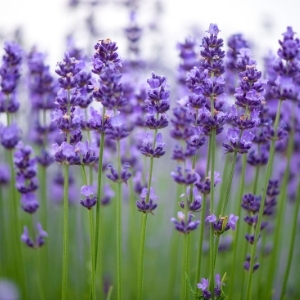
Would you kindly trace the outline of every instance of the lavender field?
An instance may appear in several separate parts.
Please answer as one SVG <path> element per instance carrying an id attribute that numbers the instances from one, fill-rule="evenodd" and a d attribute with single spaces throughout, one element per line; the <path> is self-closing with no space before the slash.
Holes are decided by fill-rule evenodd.
<path id="1" fill-rule="evenodd" d="M 166 38 L 163 28 L 168 20 L 163 1 L 95 1 L 73 0 L 65 3 L 66 16 L 85 11 L 87 18 L 66 34 L 63 44 L 53 43 L 53 52 L 39 47 L 39 39 L 32 43 L 23 27 L 16 27 L 9 31 L 0 24 L 1 57 L 0 66 L 0 300 L 16 300 L 153 299 L 278 300 L 300 300 L 299 272 L 300 144 L 300 29 L 288 24 L 276 33 L 274 49 L 265 49 L 241 31 L 238 24 L 233 32 L 215 18 L 206 24 L 194 24 L 185 35 Z M 114 13 L 110 17 L 102 13 L 109 6 Z M 115 27 L 105 26 L 104 18 L 111 20 Z M 59 62 L 53 63 L 53 53 L 59 53 Z"/>

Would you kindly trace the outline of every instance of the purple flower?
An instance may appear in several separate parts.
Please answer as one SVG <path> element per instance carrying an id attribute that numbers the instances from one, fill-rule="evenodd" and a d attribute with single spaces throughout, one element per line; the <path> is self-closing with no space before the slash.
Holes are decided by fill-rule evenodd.
<path id="1" fill-rule="evenodd" d="M 34 242 L 30 239 L 28 231 L 28 229 L 25 225 L 24 227 L 24 230 L 21 236 L 21 241 L 27 244 L 27 246 L 31 247 L 32 249 L 34 246 Z"/>
<path id="2" fill-rule="evenodd" d="M 106 130 L 106 134 L 108 138 L 115 140 L 120 140 L 128 136 L 129 134 L 128 128 L 127 127 L 122 119 L 120 115 L 116 115 L 110 119 L 110 125 Z"/>
<path id="3" fill-rule="evenodd" d="M 21 236 L 21 240 L 28 246 L 32 248 L 40 248 L 45 242 L 45 237 L 49 236 L 48 235 L 47 232 L 43 230 L 42 226 L 40 223 L 36 223 L 36 228 L 38 233 L 36 237 L 35 242 L 29 237 L 28 229 L 25 225 L 24 228 L 24 230 Z"/>
<path id="4" fill-rule="evenodd" d="M 126 185 L 128 180 L 132 175 L 128 170 L 130 168 L 130 164 L 128 163 L 124 163 L 121 170 L 121 174 L 118 174 L 117 170 L 110 164 L 106 166 L 110 171 L 110 175 L 108 172 L 106 175 L 109 179 L 115 182 L 124 182 Z"/>
<path id="5" fill-rule="evenodd" d="M 209 280 L 204 278 L 202 278 L 200 283 L 197 284 L 197 287 L 202 291 L 206 291 L 208 289 L 209 285 Z"/>
<path id="6" fill-rule="evenodd" d="M 96 205 L 97 201 L 97 199 L 94 194 L 94 190 L 92 186 L 88 185 L 83 185 L 81 189 L 81 194 L 85 196 L 85 198 L 84 200 L 80 200 L 80 204 L 85 207 L 89 210 L 94 206 Z"/>
<path id="7" fill-rule="evenodd" d="M 185 234 L 188 234 L 189 232 L 197 229 L 200 223 L 200 221 L 196 220 L 197 221 L 192 221 L 192 219 L 194 216 L 190 213 L 188 213 L 188 215 L 187 220 L 185 216 L 182 212 L 178 212 L 178 220 L 174 218 L 171 218 L 171 221 L 175 224 L 175 228 L 176 230 Z"/>
<path id="8" fill-rule="evenodd" d="M 142 154 L 148 157 L 152 157 L 159 158 L 165 154 L 164 147 L 165 147 L 165 143 L 163 143 L 162 138 L 162 134 L 160 133 L 158 133 L 156 137 L 155 148 L 153 148 L 154 144 L 152 135 L 148 133 L 147 133 L 145 138 L 141 146 L 139 146 L 139 150 L 140 150 Z"/>
<path id="9" fill-rule="evenodd" d="M 15 148 L 16 144 L 17 145 L 21 138 L 21 131 L 17 126 L 16 124 L 12 124 L 12 125 L 4 127 L 0 127 L 0 139 L 2 146 L 9 150 Z"/>
<path id="10" fill-rule="evenodd" d="M 242 133 L 239 129 L 235 129 L 229 128 L 227 134 L 227 136 L 231 144 L 227 144 L 223 143 L 223 147 L 226 149 L 226 153 L 235 152 L 237 152 L 243 154 L 248 152 L 252 145 L 252 140 L 253 140 L 255 136 L 249 131 L 242 131 Z"/>
<path id="11" fill-rule="evenodd" d="M 80 157 L 80 161 L 82 165 L 92 165 L 95 161 L 97 157 L 96 156 L 96 147 L 94 144 L 90 145 L 86 140 L 85 144 L 84 142 L 78 142 L 75 146 L 75 150 L 74 150 Z"/>
<path id="12" fill-rule="evenodd" d="M 53 154 L 56 161 L 62 164 L 65 164 L 76 165 L 80 164 L 80 158 L 79 154 L 75 151 L 75 147 L 65 142 L 63 142 L 59 147 L 58 144 L 54 144 L 53 147 Z"/>
<path id="13" fill-rule="evenodd" d="M 22 56 L 23 52 L 19 45 L 13 42 L 6 42 L 4 47 L 5 53 L 2 59 L 2 64 L 0 68 L 0 74 L 1 82 L 0 80 L 1 92 L 1 98 L 4 99 L 4 94 L 6 98 L 6 103 L 0 101 L 0 106 L 3 112 L 9 112 L 13 105 L 15 108 L 10 112 L 14 112 L 19 109 L 19 104 L 14 97 L 15 96 L 11 97 L 15 92 L 20 75 L 20 69 L 22 60 Z"/>
<path id="14" fill-rule="evenodd" d="M 211 294 L 208 290 L 209 284 L 209 280 L 204 278 L 202 278 L 200 283 L 197 284 L 197 287 L 202 291 L 202 295 L 205 300 L 207 300 L 211 298 Z"/>
<path id="15" fill-rule="evenodd" d="M 35 213 L 38 208 L 39 208 L 39 204 L 34 193 L 29 193 L 22 194 L 21 199 L 21 206 L 23 210 L 31 214 Z"/>
<path id="16" fill-rule="evenodd" d="M 154 190 L 151 186 L 150 188 L 149 197 L 148 194 L 148 190 L 147 188 L 143 188 L 141 193 L 140 196 L 141 201 L 136 201 L 136 205 L 139 211 L 144 213 L 148 213 L 148 212 L 152 214 L 152 211 L 156 209 L 157 205 L 154 201 L 158 200 L 158 198 L 155 194 Z M 147 198 L 148 196 L 148 200 L 147 202 Z"/>
<path id="17" fill-rule="evenodd" d="M 193 198 L 191 199 L 189 199 L 190 195 L 190 186 L 188 186 L 186 190 L 186 194 L 181 195 L 181 197 L 186 197 L 187 199 L 188 206 L 190 211 L 198 212 L 201 208 L 202 199 L 198 191 L 197 187 L 194 187 L 193 190 Z M 185 202 L 183 201 L 182 201 L 180 203 L 181 208 L 185 209 L 184 208 L 185 206 Z"/>
<path id="18" fill-rule="evenodd" d="M 0 167 L 0 186 L 3 185 L 7 184 L 9 182 L 10 178 L 10 172 L 9 167 L 5 164 L 1 164 Z"/>
<path id="19" fill-rule="evenodd" d="M 231 213 L 228 219 L 228 216 L 223 216 L 225 217 L 220 216 L 219 219 L 213 214 L 207 217 L 205 221 L 213 224 L 214 230 L 215 235 L 220 235 L 224 233 L 226 231 L 230 229 L 235 230 L 236 226 L 236 223 L 239 217 L 232 214 Z"/>

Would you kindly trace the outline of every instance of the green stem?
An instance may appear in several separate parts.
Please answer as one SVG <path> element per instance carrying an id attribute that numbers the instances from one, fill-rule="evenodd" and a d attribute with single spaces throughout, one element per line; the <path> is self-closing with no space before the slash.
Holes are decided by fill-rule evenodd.
<path id="1" fill-rule="evenodd" d="M 90 236 L 91 254 L 91 293 L 91 300 L 96 299 L 95 286 L 95 272 L 94 263 L 95 259 L 94 250 L 94 218 L 93 211 L 91 210 L 89 210 L 89 218 Z"/>
<path id="2" fill-rule="evenodd" d="M 234 172 L 237 156 L 237 152 L 235 152 L 233 156 L 233 158 L 230 171 L 229 179 L 227 183 L 227 187 L 225 193 L 224 202 L 222 207 L 221 216 L 223 216 L 225 212 L 226 208 L 228 204 L 230 193 L 232 183 Z M 221 200 L 223 196 L 224 195 L 221 195 Z"/>
<path id="3" fill-rule="evenodd" d="M 196 285 L 200 280 L 201 269 L 202 259 L 203 237 L 204 235 L 204 225 L 200 226 L 199 235 L 198 257 L 197 269 L 196 278 Z M 202 204 L 201 220 L 201 224 L 204 224 L 205 220 L 206 209 L 207 195 L 208 194 L 204 194 Z M 206 170 L 205 177 L 207 177 L 209 172 L 210 166 L 211 143 L 211 138 L 209 138 L 208 151 L 208 157 L 206 166 Z M 195 295 L 195 297 L 198 297 L 198 295 Z"/>
<path id="4" fill-rule="evenodd" d="M 145 243 L 146 231 L 147 217 L 147 213 L 144 213 L 142 217 L 141 239 L 140 248 L 139 262 L 138 279 L 138 298 L 136 299 L 142 299 L 143 285 L 143 275 L 144 261 Z"/>
<path id="5" fill-rule="evenodd" d="M 211 135 L 211 181 L 210 188 L 211 186 L 210 197 L 210 214 L 214 214 L 214 189 L 215 191 L 214 184 L 214 180 L 215 162 L 216 142 L 216 131 L 217 130 L 213 129 Z M 213 284 L 214 278 L 214 231 L 213 224 L 211 224 L 210 227 L 210 277 L 209 281 L 210 287 L 210 291 L 212 291 L 212 299 L 214 299 L 213 287 L 214 283 Z"/>
<path id="6" fill-rule="evenodd" d="M 43 274 L 42 263 L 41 251 L 40 250 L 42 249 L 37 249 L 38 255 L 37 253 L 35 260 L 36 258 L 37 271 L 38 272 L 36 272 L 39 289 L 40 299 L 42 300 L 46 299 L 45 296 L 44 287 L 46 287 L 46 283 L 45 285 L 43 281 L 43 276 L 42 276 L 38 274 Z"/>
<path id="7" fill-rule="evenodd" d="M 233 299 L 234 283 L 236 266 L 237 262 L 237 252 L 239 243 L 240 235 L 241 223 L 236 229 L 235 238 L 233 248 L 234 253 L 233 254 L 232 266 L 232 270 L 230 278 L 230 290 L 229 299 Z M 243 156 L 242 169 L 239 187 L 238 196 L 238 208 L 237 215 L 241 220 L 241 209 L 243 190 L 244 190 L 245 176 L 247 161 L 247 156 L 244 154 Z"/>
<path id="8" fill-rule="evenodd" d="M 98 250 L 100 237 L 100 232 L 99 228 L 100 222 L 100 211 L 101 203 L 100 198 L 101 200 L 102 170 L 103 156 L 104 148 L 104 143 L 105 133 L 101 131 L 100 145 L 99 152 L 98 168 L 97 195 L 96 214 L 96 218 L 95 239 L 95 246 L 94 244 L 95 252 L 95 270 L 97 269 L 98 255 Z M 104 123 L 105 113 L 105 109 L 103 106 L 102 120 L 102 124 Z M 102 274 L 100 274 L 100 278 L 102 278 Z"/>
<path id="9" fill-rule="evenodd" d="M 69 211 L 68 207 L 69 179 L 69 165 L 65 164 L 67 165 L 64 165 L 64 194 L 63 215 L 63 260 L 62 281 L 62 300 L 66 300 L 67 298 L 67 290 L 68 270 L 68 246 L 69 242 L 68 233 L 69 228 L 68 227 L 68 217 Z"/>
<path id="10" fill-rule="evenodd" d="M 256 168 L 255 173 L 255 175 L 253 187 L 253 194 L 255 195 L 257 191 L 258 183 L 259 175 L 260 167 L 259 164 Z"/>
<path id="11" fill-rule="evenodd" d="M 90 238 L 91 266 L 91 288 L 90 292 L 91 298 L 92 300 L 96 298 L 95 291 L 95 273 L 94 262 L 95 258 L 94 251 L 94 217 L 93 212 L 90 208 L 89 213 L 89 222 Z M 88 185 L 87 175 L 86 172 L 85 167 L 86 166 L 82 165 L 82 169 L 84 181 L 85 186 L 86 185 Z"/>
<path id="12" fill-rule="evenodd" d="M 117 201 L 116 205 L 117 221 L 117 292 L 118 290 L 117 295 L 118 295 L 117 299 L 120 300 L 122 299 L 122 259 L 121 255 L 122 251 L 122 229 L 121 231 L 122 216 L 121 212 L 122 206 L 121 192 L 122 186 L 121 178 L 119 178 L 117 185 Z M 120 145 L 120 140 L 117 140 L 117 153 L 118 167 L 118 171 L 119 177 L 121 176 L 121 166 Z"/>
<path id="13" fill-rule="evenodd" d="M 184 235 L 184 247 L 183 260 L 182 277 L 181 282 L 182 286 L 181 293 L 181 298 L 182 300 L 186 300 L 188 298 L 187 279 L 186 280 L 188 265 L 188 235 L 186 232 Z"/>
<path id="14" fill-rule="evenodd" d="M 275 144 L 277 133 L 278 123 L 279 125 L 280 114 L 282 102 L 282 100 L 279 100 L 274 127 L 274 137 L 271 144 L 269 157 L 264 184 L 262 197 L 257 223 L 255 229 L 254 242 L 252 246 L 249 273 L 247 287 L 246 296 L 246 300 L 250 300 L 251 298 L 252 286 L 253 272 L 254 260 L 256 252 L 259 233 L 262 221 L 262 218 L 266 200 L 267 189 L 269 181 L 271 176 L 275 150 Z"/>
<path id="15" fill-rule="evenodd" d="M 143 217 L 142 222 L 141 236 L 140 249 L 139 269 L 138 274 L 138 292 L 139 298 L 137 299 L 142 299 L 143 289 L 143 272 L 144 266 L 143 268 L 144 262 L 144 254 L 145 244 L 146 228 L 146 224 L 147 218 Z M 154 161 L 154 156 L 150 157 L 150 166 L 148 182 L 147 187 L 147 192 L 145 200 L 147 204 L 149 201 L 150 195 L 150 191 L 152 180 Z M 154 137 L 153 141 L 152 148 L 155 149 L 156 143 L 156 138 L 158 130 L 159 129 L 155 129 Z"/>
<path id="16" fill-rule="evenodd" d="M 285 272 L 284 274 L 284 278 L 281 293 L 280 299 L 284 299 L 285 294 L 288 280 L 292 263 L 293 256 L 297 234 L 297 228 L 298 216 L 300 204 L 300 178 L 299 181 L 296 195 L 295 199 L 295 203 L 293 219 L 292 226 L 291 238 L 290 243 L 288 255 L 288 259 Z"/>
<path id="17" fill-rule="evenodd" d="M 294 138 L 295 134 L 294 129 L 294 124 L 292 124 L 291 133 L 289 137 L 288 143 L 287 154 L 287 163 L 284 174 L 278 204 L 278 217 L 276 222 L 277 226 L 276 225 L 274 244 L 273 252 L 271 256 L 270 267 L 268 276 L 267 290 L 271 290 L 274 279 L 276 266 L 278 266 L 278 256 L 281 243 L 281 239 L 283 234 L 282 232 L 284 221 L 286 202 L 287 187 L 288 187 L 290 172 L 291 160 L 294 148 Z M 291 119 L 294 120 L 294 117 Z"/>

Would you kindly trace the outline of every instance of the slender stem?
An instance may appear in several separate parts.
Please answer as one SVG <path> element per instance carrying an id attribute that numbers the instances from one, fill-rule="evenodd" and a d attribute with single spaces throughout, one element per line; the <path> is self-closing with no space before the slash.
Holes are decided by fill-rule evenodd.
<path id="1" fill-rule="evenodd" d="M 275 148 L 275 144 L 277 133 L 278 123 L 279 125 L 280 114 L 282 102 L 282 100 L 279 100 L 274 127 L 274 137 L 271 144 L 270 150 L 270 154 L 267 166 L 267 169 L 264 184 L 262 197 L 257 223 L 255 229 L 254 242 L 252 246 L 252 248 L 250 262 L 249 274 L 248 279 L 246 295 L 246 300 L 250 300 L 251 298 L 252 286 L 253 272 L 254 260 L 256 252 L 258 239 L 259 237 L 259 233 L 262 221 L 262 218 L 266 200 L 267 189 L 268 185 L 271 175 L 273 162 L 274 158 Z"/>
<path id="2" fill-rule="evenodd" d="M 196 285 L 200 280 L 201 269 L 202 259 L 203 237 L 204 235 L 204 225 L 200 226 L 199 235 L 198 257 L 197 269 L 196 278 Z M 204 224 L 205 220 L 206 209 L 207 195 L 208 194 L 204 194 L 202 204 L 201 220 L 201 224 Z M 211 144 L 211 138 L 209 138 L 208 151 L 208 157 L 206 166 L 206 170 L 205 177 L 207 177 L 210 169 L 210 164 Z M 198 295 L 195 296 L 198 297 Z"/>
<path id="3" fill-rule="evenodd" d="M 225 191 L 226 186 L 227 188 L 227 183 L 228 175 L 227 177 L 228 170 L 230 163 L 230 155 L 226 155 L 225 162 L 222 174 L 222 180 L 220 192 L 220 195 L 224 195 Z M 222 201 L 219 201 L 217 205 L 217 212 L 220 213 L 221 209 Z"/>
<path id="4" fill-rule="evenodd" d="M 215 188 L 214 187 L 214 181 L 215 161 L 216 141 L 216 131 L 217 130 L 213 129 L 211 135 L 211 180 L 210 189 L 211 187 L 210 194 L 210 214 L 214 214 L 214 192 Z M 210 291 L 212 291 L 212 299 L 214 299 L 213 287 L 214 283 L 213 284 L 214 276 L 214 231 L 213 224 L 211 224 L 210 227 L 210 278 L 209 282 L 210 286 Z"/>
<path id="5" fill-rule="evenodd" d="M 290 243 L 288 255 L 288 259 L 285 272 L 284 274 L 284 278 L 281 293 L 280 299 L 284 299 L 285 294 L 288 280 L 292 263 L 293 256 L 297 234 L 297 228 L 298 216 L 300 205 L 300 178 L 299 181 L 296 195 L 295 199 L 295 203 L 293 219 L 292 226 L 291 238 Z"/>
<path id="6" fill-rule="evenodd" d="M 69 242 L 68 231 L 69 230 L 68 225 L 68 215 L 69 213 L 68 208 L 68 204 L 69 182 L 69 165 L 65 164 L 67 165 L 64 165 L 64 194 L 63 215 L 63 260 L 62 281 L 62 300 L 66 300 L 67 298 L 67 290 L 68 270 L 68 246 Z"/>
<path id="7" fill-rule="evenodd" d="M 142 217 L 141 239 L 140 248 L 139 262 L 138 279 L 138 298 L 136 299 L 142 299 L 143 285 L 143 277 L 144 259 L 145 243 L 146 231 L 147 217 L 147 213 L 144 213 Z"/>
<path id="8" fill-rule="evenodd" d="M 122 259 L 121 255 L 122 251 L 122 229 L 121 231 L 122 216 L 121 212 L 122 206 L 121 192 L 122 186 L 121 177 L 120 179 L 121 173 L 121 166 L 120 145 L 120 140 L 117 140 L 117 152 L 118 168 L 119 180 L 117 184 L 117 202 L 116 206 L 117 214 L 117 289 L 117 295 L 118 295 L 117 299 L 120 300 L 122 299 Z"/>
<path id="9" fill-rule="evenodd" d="M 289 181 L 290 173 L 291 160 L 294 148 L 294 137 L 295 133 L 294 128 L 294 124 L 292 124 L 291 131 L 288 141 L 287 156 L 287 163 L 284 174 L 281 189 L 280 195 L 278 201 L 278 217 L 276 222 L 277 226 L 276 225 L 274 244 L 273 252 L 271 256 L 270 266 L 268 276 L 267 287 L 269 291 L 272 287 L 275 274 L 275 268 L 278 264 L 279 249 L 281 244 L 282 232 L 284 221 L 286 203 L 286 199 L 287 189 Z M 294 123 L 294 115 L 292 118 L 292 123 Z"/>
<path id="10" fill-rule="evenodd" d="M 94 215 L 92 210 L 89 210 L 89 218 L 90 236 L 91 254 L 91 264 L 92 262 L 91 271 L 91 299 L 96 299 L 95 286 L 95 272 L 94 263 L 95 259 L 94 250 Z"/>
<path id="11" fill-rule="evenodd" d="M 188 265 L 188 249 L 189 237 L 187 233 L 185 233 L 184 236 L 184 250 L 183 259 L 182 278 L 181 282 L 182 286 L 181 295 L 181 299 L 186 300 L 187 298 L 188 300 L 187 278 L 186 280 Z"/>
<path id="12" fill-rule="evenodd" d="M 257 191 L 258 183 L 260 168 L 259 164 L 257 167 L 256 165 L 255 174 L 255 175 L 253 187 L 253 194 L 255 195 Z"/>
<path id="13" fill-rule="evenodd" d="M 233 158 L 231 167 L 230 172 L 229 179 L 227 183 L 227 187 L 225 193 L 224 202 L 222 207 L 221 216 L 223 216 L 225 212 L 226 208 L 228 204 L 230 193 L 232 183 L 234 172 L 237 156 L 237 152 L 235 152 L 233 156 Z M 221 200 L 223 197 L 223 195 L 221 195 Z"/>
<path id="14" fill-rule="evenodd" d="M 107 294 L 106 300 L 110 300 L 112 294 L 113 286 L 110 286 Z"/>
<path id="15" fill-rule="evenodd" d="M 94 218 L 93 211 L 91 210 L 89 210 L 89 222 L 90 238 L 91 266 L 91 289 L 90 291 L 91 299 L 95 299 L 96 298 L 95 289 L 95 273 L 94 262 L 95 258 L 94 253 Z M 88 185 L 87 175 L 86 172 L 85 167 L 86 166 L 82 165 L 82 169 L 84 181 L 85 186 L 86 185 Z"/>
<path id="16" fill-rule="evenodd" d="M 237 262 L 237 253 L 239 242 L 239 238 L 240 234 L 241 224 L 236 228 L 235 238 L 233 248 L 234 253 L 233 254 L 232 266 L 232 270 L 230 278 L 230 290 L 229 299 L 233 299 L 234 283 L 236 266 Z M 242 169 L 239 187 L 237 202 L 238 200 L 238 208 L 237 215 L 240 219 L 241 217 L 241 207 L 243 191 L 244 190 L 245 176 L 247 161 L 247 156 L 244 154 L 243 156 Z"/>
<path id="17" fill-rule="evenodd" d="M 95 246 L 94 244 L 95 252 L 95 270 L 97 269 L 98 255 L 99 240 L 100 232 L 99 228 L 100 222 L 100 209 L 101 205 L 100 201 L 101 197 L 102 173 L 103 155 L 104 149 L 104 143 L 105 133 L 101 132 L 100 144 L 99 153 L 98 168 L 97 195 L 96 214 L 96 218 L 95 239 Z M 105 112 L 105 107 L 103 107 L 102 118 L 102 124 L 104 124 Z M 102 278 L 102 274 L 100 274 L 100 278 Z"/>
<path id="18" fill-rule="evenodd" d="M 143 268 L 144 262 L 144 253 L 145 245 L 146 227 L 146 223 L 147 219 L 143 215 L 142 224 L 141 234 L 140 251 L 139 267 L 138 276 L 138 292 L 139 298 L 137 299 L 142 299 L 143 289 L 143 272 L 144 266 Z M 153 171 L 154 163 L 154 156 L 150 157 L 150 165 L 149 176 L 147 186 L 146 203 L 150 202 L 149 201 L 150 195 L 150 191 L 152 180 Z M 152 148 L 155 149 L 156 143 L 156 138 L 158 130 L 159 129 L 155 129 L 154 137 L 153 141 Z"/>
<path id="19" fill-rule="evenodd" d="M 46 299 L 45 296 L 44 286 L 45 288 L 47 284 L 44 284 L 43 279 L 43 277 L 44 276 L 38 275 L 43 273 L 42 264 L 41 259 L 42 261 L 41 253 L 41 249 L 37 249 L 37 253 L 38 252 L 35 258 L 36 261 L 37 271 L 36 273 L 37 277 L 38 284 L 39 290 L 40 299 L 42 300 Z"/>

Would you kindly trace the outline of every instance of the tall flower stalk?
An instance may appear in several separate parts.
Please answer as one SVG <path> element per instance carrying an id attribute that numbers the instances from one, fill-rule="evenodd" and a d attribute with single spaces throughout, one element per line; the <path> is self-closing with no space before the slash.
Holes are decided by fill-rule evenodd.
<path id="1" fill-rule="evenodd" d="M 146 236 L 147 214 L 152 212 L 158 205 L 154 202 L 157 198 L 154 194 L 153 188 L 151 187 L 154 163 L 154 158 L 159 158 L 165 154 L 164 148 L 165 144 L 163 143 L 161 134 L 157 131 L 168 126 L 168 121 L 166 117 L 166 112 L 170 109 L 169 95 L 169 91 L 166 84 L 166 77 L 156 75 L 152 72 L 152 77 L 147 80 L 150 88 L 148 92 L 148 97 L 146 101 L 148 114 L 145 117 L 145 126 L 154 131 L 154 135 L 147 134 L 139 149 L 143 155 L 150 158 L 148 180 L 147 185 L 147 189 L 144 189 L 141 195 L 141 201 L 137 201 L 136 204 L 139 211 L 144 213 L 142 220 L 139 263 L 138 278 L 138 298 L 142 300 L 143 290 L 143 285 L 144 253 Z"/>

